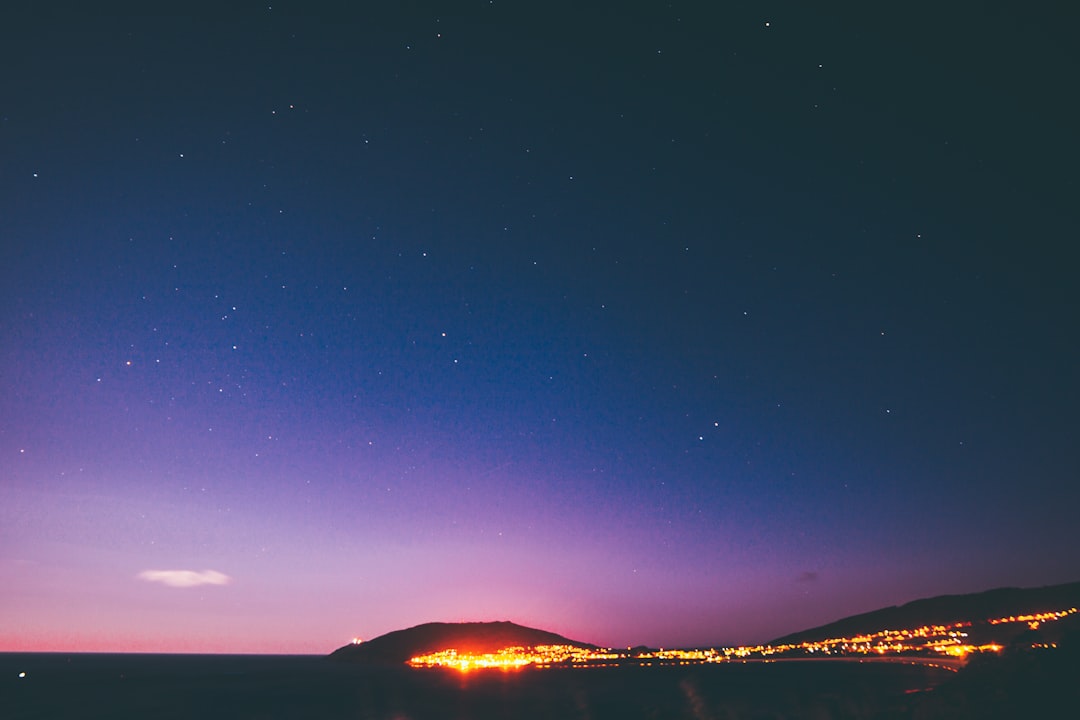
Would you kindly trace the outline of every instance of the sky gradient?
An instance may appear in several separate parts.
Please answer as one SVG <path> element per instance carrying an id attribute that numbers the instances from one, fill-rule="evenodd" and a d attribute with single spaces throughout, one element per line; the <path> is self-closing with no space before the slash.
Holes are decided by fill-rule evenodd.
<path id="1" fill-rule="evenodd" d="M 429 621 L 510 620 L 598 644 L 676 646 L 759 642 L 847 615 L 926 596 L 1080 580 L 1074 511 L 1080 501 L 1080 305 L 1075 274 L 1080 116 L 1068 90 L 1080 69 L 1069 17 L 989 3 L 974 11 L 928 4 L 811 11 L 797 3 L 524 4 L 486 1 L 454 3 L 230 4 L 230 9 L 83 7 L 1 13 L 0 141 L 0 650 L 323 653 L 349 641 Z"/>

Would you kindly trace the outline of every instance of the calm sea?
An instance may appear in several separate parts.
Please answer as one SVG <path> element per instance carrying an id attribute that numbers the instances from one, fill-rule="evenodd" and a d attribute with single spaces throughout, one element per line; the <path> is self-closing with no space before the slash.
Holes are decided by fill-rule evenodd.
<path id="1" fill-rule="evenodd" d="M 0 653 L 0 719 L 13 720 L 36 718 L 168 719 L 172 718 L 273 719 L 279 718 L 413 720 L 428 718 L 547 718 L 600 720 L 610 718 L 841 718 L 902 717 L 912 695 L 935 685 L 952 673 L 918 666 L 847 663 L 790 663 L 638 668 L 557 669 L 459 673 L 440 670 L 413 670 L 406 668 L 369 668 L 335 663 L 319 656 L 298 656 Z"/>

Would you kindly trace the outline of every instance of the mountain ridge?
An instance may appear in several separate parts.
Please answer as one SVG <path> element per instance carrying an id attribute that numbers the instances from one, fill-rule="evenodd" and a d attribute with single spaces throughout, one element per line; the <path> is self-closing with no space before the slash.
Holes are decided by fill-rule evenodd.
<path id="1" fill-rule="evenodd" d="M 881 631 L 885 629 L 908 628 L 930 625 L 942 625 L 965 621 L 981 621 L 1003 616 L 1055 611 L 1080 605 L 1080 581 L 1070 583 L 1032 588 L 1002 587 L 974 593 L 936 596 L 914 600 L 899 606 L 891 606 L 842 618 L 824 625 L 795 632 L 770 640 L 769 645 L 795 644 Z"/>

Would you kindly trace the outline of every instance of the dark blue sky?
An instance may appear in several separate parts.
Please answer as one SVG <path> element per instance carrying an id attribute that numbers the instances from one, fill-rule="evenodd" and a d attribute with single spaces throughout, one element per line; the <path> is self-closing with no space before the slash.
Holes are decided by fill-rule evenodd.
<path id="1" fill-rule="evenodd" d="M 917 596 L 1076 580 L 1080 377 L 1074 272 L 1079 114 L 1070 96 L 1078 65 L 1070 15 L 999 5 L 810 8 L 793 3 L 725 7 L 712 3 L 394 3 L 389 9 L 273 2 L 218 8 L 79 7 L 4 13 L 0 34 L 0 458 L 0 645 L 9 649 L 115 649 L 324 652 L 347 640 L 431 620 L 511 619 L 605 645 L 753 642 Z"/>

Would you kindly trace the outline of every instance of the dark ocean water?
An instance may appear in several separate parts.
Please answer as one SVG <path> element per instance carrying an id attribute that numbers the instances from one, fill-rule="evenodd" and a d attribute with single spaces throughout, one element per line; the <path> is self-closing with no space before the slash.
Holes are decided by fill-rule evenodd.
<path id="1" fill-rule="evenodd" d="M 954 673 L 918 666 L 847 663 L 776 663 L 675 667 L 563 669 L 458 672 L 401 668 L 372 668 L 334 663 L 317 656 L 243 656 L 64 654 L 0 654 L 0 719 L 9 720 L 36 718 L 220 718 L 224 719 L 333 718 L 396 720 L 431 718 L 578 718 L 592 720 L 634 718 L 853 718 L 910 716 L 912 699 Z"/>

